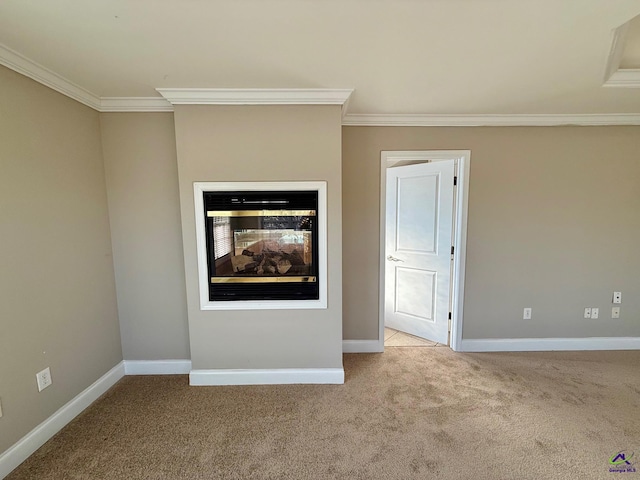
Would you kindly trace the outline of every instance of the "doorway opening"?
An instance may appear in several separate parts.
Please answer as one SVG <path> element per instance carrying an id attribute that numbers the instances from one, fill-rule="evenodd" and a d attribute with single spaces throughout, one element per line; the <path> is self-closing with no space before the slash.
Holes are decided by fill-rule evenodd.
<path id="1" fill-rule="evenodd" d="M 381 156 L 381 204 L 379 340 L 380 351 L 384 351 L 385 326 L 441 344 L 447 344 L 454 350 L 459 350 L 462 338 L 467 216 L 471 151 L 467 150 L 457 151 L 382 151 Z"/>

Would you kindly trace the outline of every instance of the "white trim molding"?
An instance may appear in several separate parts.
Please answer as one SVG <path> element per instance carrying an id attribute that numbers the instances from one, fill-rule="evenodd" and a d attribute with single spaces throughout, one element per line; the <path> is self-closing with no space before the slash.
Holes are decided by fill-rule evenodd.
<path id="1" fill-rule="evenodd" d="M 125 374 L 124 362 L 121 362 L 71 400 L 6 451 L 0 455 L 0 479 L 6 476 L 83 411 L 103 394 L 119 381 Z"/>
<path id="2" fill-rule="evenodd" d="M 160 88 L 156 89 L 163 97 L 102 97 L 26 57 L 4 45 L 0 44 L 0 64 L 30 78 L 99 112 L 172 112 L 174 104 L 247 105 L 342 105 L 343 126 L 551 126 L 574 125 L 586 126 L 613 125 L 640 125 L 640 113 L 584 114 L 347 114 L 350 99 L 354 89 L 305 88 L 295 89 L 256 88 L 247 89 L 219 88 Z M 627 23 L 613 31 L 611 48 L 606 61 L 603 87 L 640 88 L 640 69 L 620 69 L 619 64 L 624 47 Z"/>
<path id="3" fill-rule="evenodd" d="M 495 126 L 564 126 L 568 125 L 583 126 L 640 125 L 640 113 L 619 113 L 617 114 L 473 114 L 469 115 L 445 114 L 389 114 L 385 115 L 371 114 L 347 114 L 342 121 L 343 126 L 409 126 L 454 127 Z"/>
<path id="4" fill-rule="evenodd" d="M 164 98 L 160 97 L 102 97 L 100 100 L 100 112 L 173 112 L 174 108 L 172 104 Z"/>
<path id="5" fill-rule="evenodd" d="M 463 339 L 459 351 L 464 352 L 507 352 L 530 351 L 579 351 L 602 350 L 640 350 L 640 337 L 588 337 L 586 338 L 532 338 L 510 339 Z"/>
<path id="6" fill-rule="evenodd" d="M 603 85 L 605 87 L 634 88 L 640 88 L 640 69 L 619 69 L 613 73 Z"/>
<path id="7" fill-rule="evenodd" d="M 257 88 L 236 89 L 232 88 L 157 88 L 156 90 L 172 104 L 191 105 L 317 105 L 341 105 L 345 107 L 354 89 L 291 89 Z"/>
<path id="8" fill-rule="evenodd" d="M 310 368 L 292 369 L 286 368 L 284 369 L 234 369 L 192 370 L 189 377 L 191 386 L 251 385 L 292 384 L 344 384 L 344 368 Z"/>
<path id="9" fill-rule="evenodd" d="M 630 21 L 624 24 L 612 31 L 611 47 L 606 60 L 603 87 L 631 88 L 640 88 L 640 69 L 630 69 L 620 68 L 621 62 L 623 58 L 624 51 L 627 41 Z"/>
<path id="10" fill-rule="evenodd" d="M 189 374 L 192 368 L 192 361 L 184 359 L 186 360 L 125 360 L 124 363 L 125 375 L 172 375 Z"/>
<path id="11" fill-rule="evenodd" d="M 327 223 L 327 181 L 285 181 L 283 182 L 194 182 L 194 207 L 196 231 L 196 242 L 200 305 L 200 310 L 251 310 L 274 309 L 327 309 L 328 272 Z M 209 284 L 206 231 L 203 193 L 211 191 L 283 191 L 285 190 L 314 191 L 318 192 L 318 209 L 317 213 L 318 233 L 318 262 L 319 298 L 315 300 L 249 300 L 227 301 L 209 301 Z"/>
<path id="12" fill-rule="evenodd" d="M 343 340 L 342 344 L 343 346 L 343 353 L 381 353 L 384 351 L 384 347 L 379 340 Z"/>
<path id="13" fill-rule="evenodd" d="M 5 66 L 46 86 L 62 94 L 96 110 L 100 110 L 100 98 L 96 95 L 56 73 L 18 53 L 4 45 L 0 44 L 0 64 Z"/>
<path id="14" fill-rule="evenodd" d="M 615 72 L 619 70 L 627 39 L 629 28 L 629 21 L 611 31 L 611 44 L 605 63 L 605 68 L 603 81 L 606 87 L 606 83 Z"/>
<path id="15" fill-rule="evenodd" d="M 174 110 L 172 104 L 162 97 L 100 97 L 94 93 L 76 84 L 62 76 L 33 61 L 4 45 L 0 44 L 0 64 L 8 68 L 83 104 L 99 112 L 170 112 Z"/>

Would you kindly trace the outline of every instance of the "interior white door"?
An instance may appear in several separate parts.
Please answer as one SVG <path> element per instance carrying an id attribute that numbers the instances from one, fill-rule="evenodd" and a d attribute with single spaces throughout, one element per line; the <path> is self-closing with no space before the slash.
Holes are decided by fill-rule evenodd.
<path id="1" fill-rule="evenodd" d="M 453 222 L 454 180 L 454 160 L 427 163 L 388 168 L 386 182 L 385 297 L 385 326 L 437 342 L 446 344 L 448 340 L 448 322 L 449 318 Z"/>

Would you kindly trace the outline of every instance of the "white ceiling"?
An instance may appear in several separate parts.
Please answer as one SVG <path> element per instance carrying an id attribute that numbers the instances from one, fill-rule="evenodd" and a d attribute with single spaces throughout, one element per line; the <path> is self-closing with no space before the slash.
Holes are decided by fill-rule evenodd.
<path id="1" fill-rule="evenodd" d="M 640 88 L 603 88 L 606 61 L 611 49 L 612 31 L 640 13 L 640 0 L 1 0 L 0 5 L 0 43 L 99 97 L 160 97 L 155 88 L 177 87 L 256 88 L 354 88 L 348 111 L 355 114 L 539 114 L 640 113 Z"/>

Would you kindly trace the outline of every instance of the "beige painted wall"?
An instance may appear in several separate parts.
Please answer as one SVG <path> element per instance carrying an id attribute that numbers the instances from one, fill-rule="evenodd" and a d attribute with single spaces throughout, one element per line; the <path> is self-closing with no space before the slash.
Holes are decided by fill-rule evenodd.
<path id="1" fill-rule="evenodd" d="M 175 117 L 181 202 L 183 236 L 192 360 L 194 369 L 239 368 L 341 368 L 342 290 L 341 129 L 341 110 L 339 106 L 176 106 Z M 200 311 L 197 273 L 193 187 L 193 181 L 282 181 L 287 180 L 326 180 L 328 184 L 328 310 Z"/>
<path id="2" fill-rule="evenodd" d="M 172 113 L 104 113 L 100 116 L 112 239 L 120 325 L 124 358 L 128 360 L 190 359 L 182 246 L 174 122 Z"/>
<path id="3" fill-rule="evenodd" d="M 637 249 L 640 244 L 640 127 L 467 128 L 389 127 L 344 127 L 343 132 L 344 336 L 348 339 L 376 339 L 378 335 L 378 298 L 380 152 L 384 150 L 471 150 L 471 168 L 463 338 L 589 337 L 640 336 L 640 256 Z M 611 297 L 614 290 L 623 291 L 622 315 L 620 320 L 611 320 Z M 600 307 L 600 319 L 583 319 L 583 307 Z M 533 307 L 533 320 L 522 321 L 523 307 Z M 353 258 L 359 258 L 357 269 L 349 267 Z"/>
<path id="4" fill-rule="evenodd" d="M 0 452 L 4 451 L 122 360 L 115 291 L 98 113 L 93 110 L 5 68 L 0 66 L 0 293 L 0 394 L 4 415 L 0 420 Z M 37 390 L 35 374 L 49 365 L 54 383 L 40 394 Z"/>

